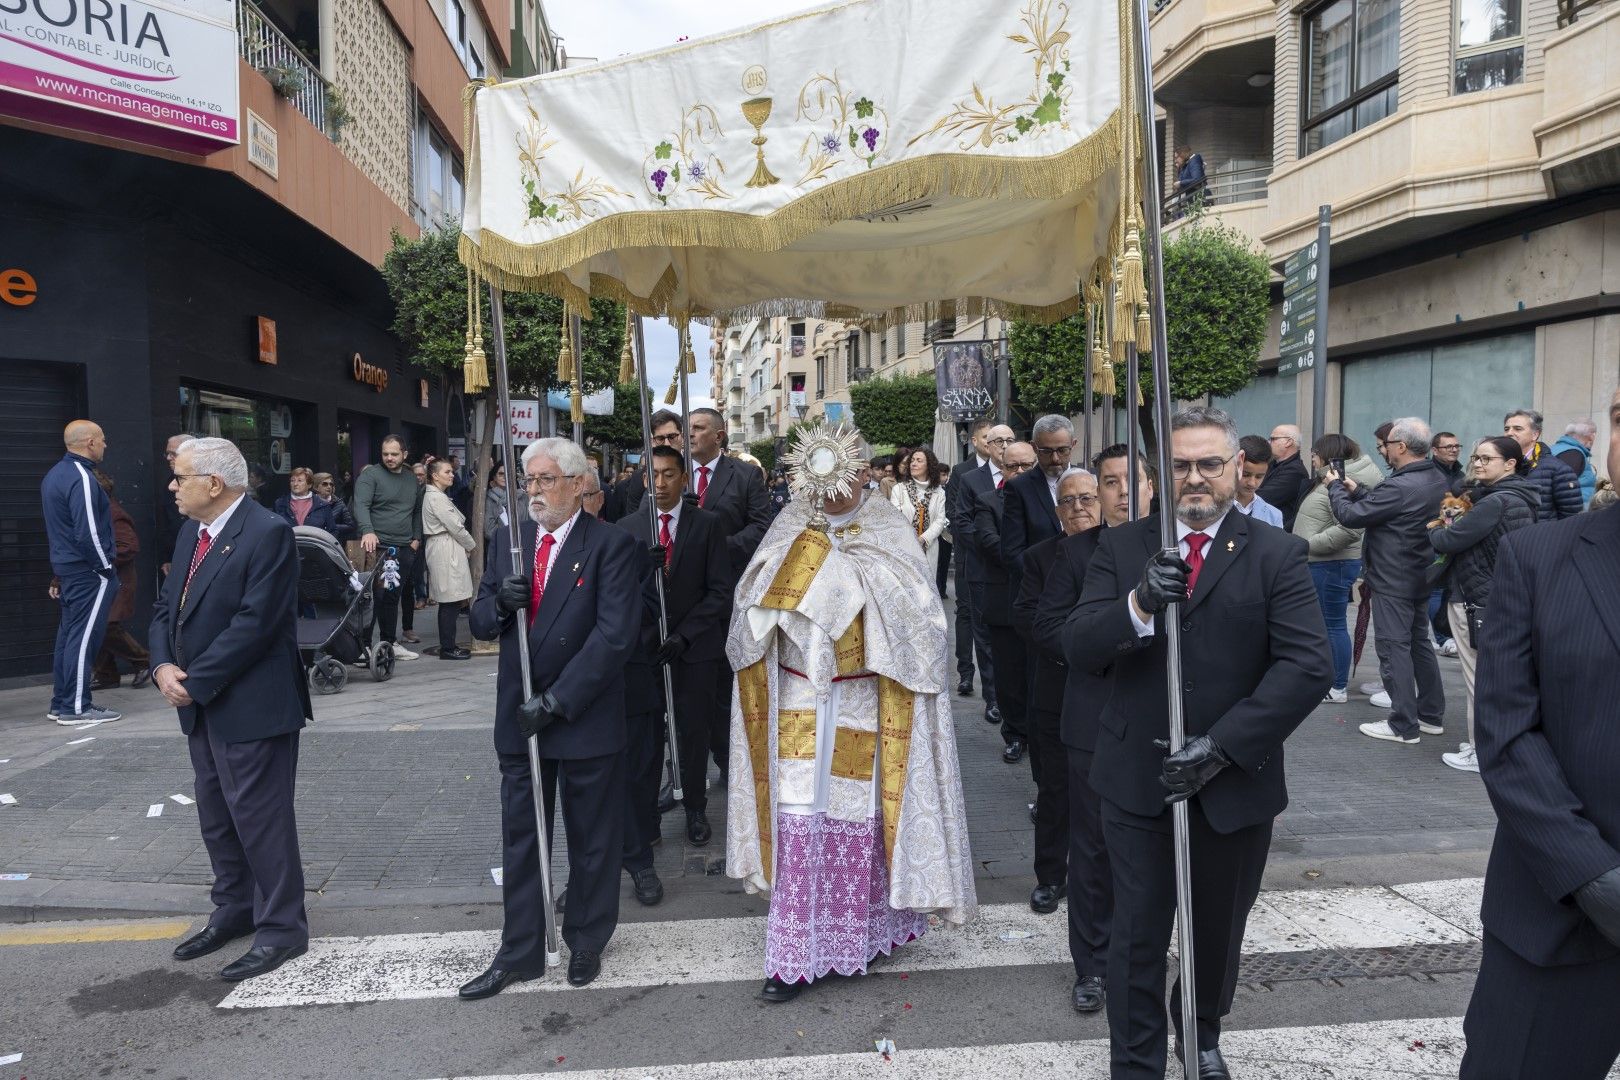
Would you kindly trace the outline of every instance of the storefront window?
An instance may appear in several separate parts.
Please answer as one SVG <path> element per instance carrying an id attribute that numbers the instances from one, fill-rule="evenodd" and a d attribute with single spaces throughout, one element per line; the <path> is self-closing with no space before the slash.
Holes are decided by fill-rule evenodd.
<path id="1" fill-rule="evenodd" d="M 297 456 L 310 453 L 299 437 L 299 427 L 308 425 L 307 406 L 273 399 L 252 398 L 193 386 L 181 386 L 180 395 L 182 429 L 199 435 L 229 439 L 240 449 L 249 466 L 250 495 L 266 506 L 288 491 L 287 476 L 295 466 L 317 467 L 314 458 Z"/>
<path id="2" fill-rule="evenodd" d="M 1502 415 L 1511 408 L 1533 403 L 1535 352 L 1534 331 L 1525 331 L 1469 341 L 1355 359 L 1344 364 L 1341 432 L 1359 441 L 1368 453 L 1375 449 L 1372 433 L 1380 423 L 1404 416 L 1418 416 L 1427 419 L 1435 429 L 1457 432 L 1465 448 L 1481 437 L 1501 433 Z"/>

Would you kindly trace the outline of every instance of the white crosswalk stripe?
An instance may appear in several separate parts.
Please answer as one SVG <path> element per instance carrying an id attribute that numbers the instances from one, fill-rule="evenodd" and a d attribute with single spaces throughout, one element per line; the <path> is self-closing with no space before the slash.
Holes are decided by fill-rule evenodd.
<path id="1" fill-rule="evenodd" d="M 403 1000 L 452 996 L 460 984 L 480 973 L 495 955 L 499 935 L 491 930 L 313 939 L 307 954 L 272 973 L 242 984 L 221 1002 L 221 1008 L 263 1008 Z M 1464 943 L 1477 939 L 1481 878 L 1396 886 L 1266 892 L 1251 915 L 1244 951 L 1249 955 L 1328 949 L 1394 948 L 1423 944 Z M 761 917 L 621 924 L 604 956 L 602 971 L 591 990 L 763 979 L 765 920 Z M 939 930 L 899 950 L 897 964 L 909 970 L 952 970 L 1069 963 L 1065 915 L 1036 915 L 1024 904 L 985 905 L 977 919 L 961 931 Z M 507 992 L 541 992 L 571 989 L 557 972 L 545 978 L 512 986 Z"/>

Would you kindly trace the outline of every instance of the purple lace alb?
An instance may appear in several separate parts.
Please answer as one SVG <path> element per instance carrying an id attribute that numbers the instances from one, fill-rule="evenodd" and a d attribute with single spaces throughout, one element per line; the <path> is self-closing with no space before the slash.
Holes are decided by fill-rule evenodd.
<path id="1" fill-rule="evenodd" d="M 765 973 L 787 982 L 812 981 L 834 972 L 844 976 L 862 973 L 874 958 L 923 935 L 928 927 L 925 915 L 888 906 L 887 874 L 876 821 L 850 822 L 817 815 L 780 813 L 777 818 L 776 873 L 768 915 Z"/>

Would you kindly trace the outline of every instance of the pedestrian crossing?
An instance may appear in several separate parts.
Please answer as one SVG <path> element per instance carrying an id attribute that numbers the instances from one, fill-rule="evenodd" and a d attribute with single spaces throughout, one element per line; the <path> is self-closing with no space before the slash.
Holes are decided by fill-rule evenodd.
<path id="1" fill-rule="evenodd" d="M 1264 892 L 1251 914 L 1243 952 L 1250 955 L 1471 943 L 1479 939 L 1478 909 L 1484 879 L 1470 878 L 1383 887 L 1330 888 Z M 496 952 L 499 935 L 493 931 L 314 938 L 307 953 L 274 972 L 241 984 L 219 1004 L 225 1009 L 257 1009 L 412 1000 L 453 996 L 460 984 L 482 972 Z M 760 917 L 621 923 L 603 959 L 603 971 L 588 991 L 758 980 L 763 978 L 765 919 Z M 962 970 L 1069 963 L 1065 915 L 1036 915 L 1024 904 L 984 905 L 976 919 L 960 930 L 941 929 L 903 948 L 898 963 L 914 971 Z M 543 979 L 512 985 L 507 993 L 572 990 L 557 971 Z"/>

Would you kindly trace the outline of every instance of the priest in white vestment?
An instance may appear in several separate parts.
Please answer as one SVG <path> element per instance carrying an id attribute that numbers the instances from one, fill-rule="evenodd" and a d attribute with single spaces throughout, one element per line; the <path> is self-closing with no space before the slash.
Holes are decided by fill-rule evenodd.
<path id="1" fill-rule="evenodd" d="M 817 428 L 800 438 L 793 479 L 800 495 L 779 514 L 740 579 L 726 653 L 738 680 L 732 713 L 726 872 L 770 897 L 763 994 L 767 1001 L 789 1001 L 817 978 L 862 973 L 874 958 L 925 934 L 930 913 L 955 926 L 973 916 L 976 900 L 947 681 L 949 673 L 944 612 L 910 522 L 888 502 L 860 486 L 865 452 L 852 433 Z M 819 445 L 820 474 L 809 475 L 803 461 Z"/>

